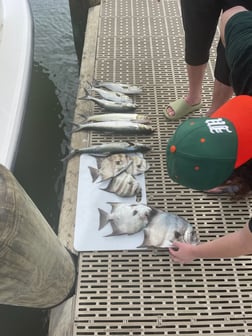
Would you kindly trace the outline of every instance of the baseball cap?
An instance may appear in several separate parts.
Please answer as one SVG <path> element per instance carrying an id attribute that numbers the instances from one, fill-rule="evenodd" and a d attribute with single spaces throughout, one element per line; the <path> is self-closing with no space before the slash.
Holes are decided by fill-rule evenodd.
<path id="1" fill-rule="evenodd" d="M 228 119 L 219 117 L 213 118 L 200 117 L 202 118 L 191 118 L 182 123 L 177 129 L 175 133 L 168 141 L 166 151 L 167 168 L 169 176 L 172 180 L 184 186 L 198 190 L 210 189 L 221 184 L 229 178 L 235 168 L 237 159 L 238 141 L 238 137 L 236 129 L 233 123 Z"/>

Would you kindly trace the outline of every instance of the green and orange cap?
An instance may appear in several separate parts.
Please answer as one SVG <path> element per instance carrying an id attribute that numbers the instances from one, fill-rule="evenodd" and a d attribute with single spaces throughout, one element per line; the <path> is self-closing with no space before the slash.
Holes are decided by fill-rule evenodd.
<path id="1" fill-rule="evenodd" d="M 240 96 L 232 99 L 210 117 L 192 118 L 187 120 L 180 125 L 173 136 L 169 139 L 166 150 L 167 164 L 168 174 L 172 180 L 184 186 L 198 190 L 203 190 L 210 189 L 219 185 L 226 181 L 232 175 L 233 170 L 251 158 L 252 150 L 251 142 L 252 138 L 252 97 L 244 96 Z"/>
<path id="2" fill-rule="evenodd" d="M 236 132 L 232 124 L 228 121 L 220 118 L 216 119 L 206 118 L 194 118 L 187 120 L 179 126 L 177 130 L 168 143 L 166 152 L 167 156 L 167 165 L 168 173 L 172 180 L 184 186 L 199 190 L 210 189 L 224 182 L 232 173 L 236 161 L 237 147 L 237 137 Z M 210 130 L 213 126 L 226 129 L 225 131 L 217 133 Z"/>

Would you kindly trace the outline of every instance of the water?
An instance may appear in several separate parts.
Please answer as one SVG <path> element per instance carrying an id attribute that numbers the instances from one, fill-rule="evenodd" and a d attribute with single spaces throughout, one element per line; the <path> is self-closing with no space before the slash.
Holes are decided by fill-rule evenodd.
<path id="1" fill-rule="evenodd" d="M 72 28 L 68 0 L 30 0 L 34 21 L 35 42 L 34 49 L 34 59 L 30 92 L 27 111 L 24 122 L 23 132 L 14 172 L 15 176 L 55 231 L 57 232 L 58 221 L 63 192 L 66 164 L 60 161 L 68 151 L 70 124 L 74 112 L 79 76 L 79 68 L 72 35 Z M 48 329 L 48 311 L 44 310 L 0 305 L 0 314 L 1 336 L 46 336 Z"/>

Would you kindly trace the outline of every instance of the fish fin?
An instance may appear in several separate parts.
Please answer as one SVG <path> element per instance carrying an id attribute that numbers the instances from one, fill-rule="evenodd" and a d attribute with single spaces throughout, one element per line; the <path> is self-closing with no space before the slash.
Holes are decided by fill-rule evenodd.
<path id="1" fill-rule="evenodd" d="M 129 161 L 129 163 L 119 171 L 118 170 L 117 174 L 116 174 L 112 177 L 116 177 L 126 171 L 128 171 L 126 170 L 130 167 L 129 166 L 133 164 L 133 161 Z"/>
<path id="2" fill-rule="evenodd" d="M 113 193 L 110 189 L 110 188 L 112 181 L 113 180 L 111 180 L 106 188 L 100 188 L 100 190 L 108 192 Z"/>
<path id="3" fill-rule="evenodd" d="M 92 179 L 92 182 L 96 181 L 97 177 L 98 179 L 99 173 L 98 169 L 94 168 L 95 167 L 88 166 L 88 168 L 89 168 Z"/>
<path id="4" fill-rule="evenodd" d="M 123 233 L 119 231 L 117 227 L 113 221 L 111 221 L 111 224 L 110 222 L 112 229 L 112 233 L 109 234 L 104 237 L 116 236 L 124 234 Z"/>
<path id="5" fill-rule="evenodd" d="M 108 213 L 103 210 L 99 208 L 98 209 L 100 215 L 99 226 L 98 230 L 100 230 L 104 228 L 108 223 L 109 222 L 109 218 Z"/>
<path id="6" fill-rule="evenodd" d="M 121 204 L 121 202 L 105 202 L 108 204 L 112 207 L 112 213 L 114 208 L 114 207 L 119 204 Z"/>
<path id="7" fill-rule="evenodd" d="M 102 158 L 97 157 L 96 160 L 97 166 L 99 170 L 101 167 L 102 162 Z"/>
<path id="8" fill-rule="evenodd" d="M 141 248 L 146 247 L 144 248 L 151 247 L 150 242 L 148 236 L 148 229 L 144 229 L 143 231 L 144 235 L 144 237 L 143 241 L 141 245 L 137 246 L 137 248 Z"/>

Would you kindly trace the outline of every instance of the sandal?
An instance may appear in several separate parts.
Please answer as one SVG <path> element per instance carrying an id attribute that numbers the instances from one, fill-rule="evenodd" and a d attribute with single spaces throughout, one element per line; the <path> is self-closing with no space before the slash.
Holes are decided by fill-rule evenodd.
<path id="1" fill-rule="evenodd" d="M 184 98 L 181 98 L 169 104 L 164 111 L 164 114 L 167 119 L 172 120 L 176 120 L 181 118 L 187 115 L 188 114 L 200 109 L 202 105 L 202 103 L 201 102 L 197 104 L 192 105 L 188 104 Z M 175 114 L 173 116 L 169 116 L 167 113 L 167 108 L 170 107 L 171 107 Z"/>

